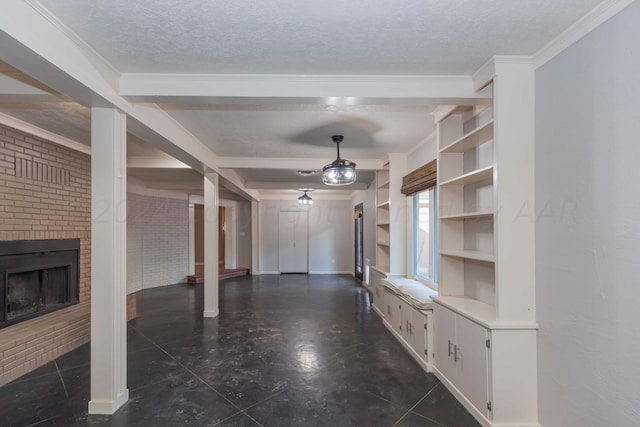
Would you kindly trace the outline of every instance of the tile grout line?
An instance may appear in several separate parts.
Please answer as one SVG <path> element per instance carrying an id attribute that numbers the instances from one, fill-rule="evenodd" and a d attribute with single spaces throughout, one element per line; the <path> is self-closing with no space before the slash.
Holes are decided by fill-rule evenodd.
<path id="1" fill-rule="evenodd" d="M 163 348 L 155 342 L 149 338 L 137 329 L 135 327 L 131 326 L 132 329 L 138 333 L 143 337 L 148 340 L 156 347 L 159 349 L 180 366 L 186 371 L 205 385 L 213 391 L 238 410 L 238 413 L 242 413 L 244 411 L 236 405 L 226 397 L 205 381 L 205 380 L 188 368 L 169 353 Z"/>
<path id="2" fill-rule="evenodd" d="M 61 373 L 61 371 L 58 365 L 56 360 L 53 361 L 56 371 L 61 382 L 63 387 L 63 389 L 67 398 L 67 405 L 68 405 L 74 420 L 76 426 L 79 426 L 78 420 L 76 414 L 76 412 L 72 409 L 71 404 L 70 396 L 69 396 L 67 388 Z"/>
<path id="3" fill-rule="evenodd" d="M 440 384 L 435 384 L 423 397 L 410 408 L 407 411 L 399 420 L 394 423 L 392 427 L 397 425 L 410 413 L 412 413 L 413 409 L 417 406 L 433 392 Z M 419 414 L 423 419 L 424 418 L 437 424 L 442 425 L 442 424 L 428 417 L 425 417 Z"/>
<path id="4" fill-rule="evenodd" d="M 56 361 L 54 359 L 54 365 L 56 369 L 57 374 L 62 384 L 63 388 L 64 391 L 67 398 L 68 401 L 69 399 L 69 395 L 67 390 L 66 385 L 63 378 L 61 374 L 61 372 Z"/>

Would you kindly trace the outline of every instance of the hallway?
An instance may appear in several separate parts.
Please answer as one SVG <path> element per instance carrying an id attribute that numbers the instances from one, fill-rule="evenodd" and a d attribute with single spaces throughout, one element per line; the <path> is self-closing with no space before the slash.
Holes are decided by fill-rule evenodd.
<path id="1" fill-rule="evenodd" d="M 86 416 L 89 391 L 89 344 L 81 347 L 0 389 L 0 426 L 54 425 L 62 426 L 106 425 L 127 426 L 381 426 L 478 426 L 476 422 L 433 375 L 425 373 L 383 326 L 380 318 L 370 310 L 368 293 L 349 276 L 323 275 L 265 275 L 234 278 L 220 282 L 220 316 L 216 319 L 202 319 L 202 286 L 177 285 L 146 290 L 138 294 L 138 318 L 129 323 L 128 346 L 128 384 L 131 400 L 112 417 Z"/>

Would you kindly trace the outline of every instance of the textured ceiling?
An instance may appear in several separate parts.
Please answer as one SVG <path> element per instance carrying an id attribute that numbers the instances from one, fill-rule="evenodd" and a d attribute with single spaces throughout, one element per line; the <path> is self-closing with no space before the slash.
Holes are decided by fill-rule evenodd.
<path id="1" fill-rule="evenodd" d="M 233 0 L 165 0 L 143 1 L 119 0 L 39 0 L 42 4 L 121 72 L 313 74 L 471 74 L 493 55 L 531 55 L 600 2 L 593 0 L 407 0 L 400 1 L 376 0 Z"/>
<path id="2" fill-rule="evenodd" d="M 231 0 L 165 0 L 143 1 L 119 0 L 39 0 L 54 16 L 121 73 L 310 74 L 377 75 L 470 75 L 494 55 L 531 55 L 596 6 L 602 0 L 405 0 L 396 2 L 377 0 Z M 355 105 L 323 105 L 333 92 L 315 100 L 281 102 L 283 98 L 259 99 L 236 103 L 228 99 L 216 104 L 198 103 L 191 104 L 165 103 L 161 107 L 219 156 L 231 157 L 312 159 L 320 167 L 335 158 L 335 146 L 330 139 L 331 135 L 344 134 L 341 156 L 348 159 L 380 159 L 390 152 L 407 152 L 434 131 L 433 107 L 419 101 L 386 105 L 362 102 Z M 33 97 L 19 103 L 0 96 L 0 111 L 84 144 L 90 145 L 90 112 L 0 60 L 0 73 L 51 94 L 52 101 L 35 103 Z M 201 192 L 202 177 L 193 171 L 156 169 L 144 166 L 130 172 L 132 179 L 160 188 Z M 294 164 L 290 170 L 258 169 L 237 169 L 238 176 L 247 181 L 264 181 L 301 184 L 320 177 L 297 178 Z M 139 157 L 168 157 L 163 153 L 130 135 L 129 155 Z M 359 172 L 359 179 L 369 182 L 374 178 L 372 172 Z"/>
<path id="3" fill-rule="evenodd" d="M 331 135 L 340 134 L 346 136 L 340 147 L 342 156 L 346 158 L 379 158 L 390 152 L 405 152 L 436 130 L 432 114 L 433 107 L 423 107 L 414 109 L 369 106 L 342 109 L 331 106 L 302 106 L 290 105 L 273 108 L 269 106 L 258 106 L 237 108 L 233 106 L 219 106 L 195 108 L 188 106 L 164 106 L 167 111 L 194 134 L 197 138 L 209 145 L 218 155 L 232 157 L 284 157 L 315 158 L 329 160 L 335 158 L 336 148 L 331 139 Z"/>

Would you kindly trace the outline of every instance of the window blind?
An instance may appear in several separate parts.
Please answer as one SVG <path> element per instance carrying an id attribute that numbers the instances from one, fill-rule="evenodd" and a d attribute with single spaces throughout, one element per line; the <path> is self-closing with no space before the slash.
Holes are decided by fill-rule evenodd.
<path id="1" fill-rule="evenodd" d="M 404 176 L 401 189 L 402 194 L 409 196 L 429 189 L 436 186 L 437 182 L 437 160 L 434 160 Z"/>

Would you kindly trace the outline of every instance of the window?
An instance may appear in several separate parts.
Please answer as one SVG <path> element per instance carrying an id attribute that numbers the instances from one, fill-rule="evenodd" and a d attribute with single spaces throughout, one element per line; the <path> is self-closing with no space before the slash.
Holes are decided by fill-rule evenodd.
<path id="1" fill-rule="evenodd" d="M 430 188 L 432 189 L 413 195 L 413 248 L 414 274 L 415 278 L 433 287 L 437 287 L 437 261 L 436 240 L 437 233 L 436 202 L 436 192 L 435 188 Z"/>

